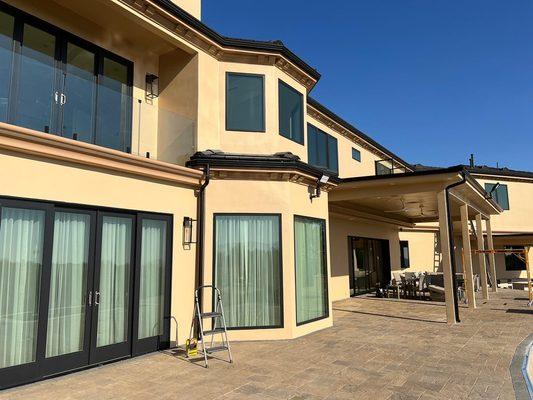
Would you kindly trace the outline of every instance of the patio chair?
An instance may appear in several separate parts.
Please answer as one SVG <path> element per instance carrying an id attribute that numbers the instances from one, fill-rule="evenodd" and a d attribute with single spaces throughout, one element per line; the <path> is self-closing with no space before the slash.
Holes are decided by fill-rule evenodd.
<path id="1" fill-rule="evenodd" d="M 398 299 L 400 299 L 400 293 L 402 289 L 401 273 L 397 272 L 392 272 L 393 278 L 389 284 L 387 288 L 387 297 L 389 297 L 390 290 L 391 292 L 392 290 L 393 296 L 395 294 Z"/>
<path id="2" fill-rule="evenodd" d="M 418 297 L 422 299 L 422 298 L 426 299 L 426 294 L 429 294 L 428 280 L 428 276 L 426 273 L 422 273 L 419 278 L 417 292 L 418 290 Z"/>

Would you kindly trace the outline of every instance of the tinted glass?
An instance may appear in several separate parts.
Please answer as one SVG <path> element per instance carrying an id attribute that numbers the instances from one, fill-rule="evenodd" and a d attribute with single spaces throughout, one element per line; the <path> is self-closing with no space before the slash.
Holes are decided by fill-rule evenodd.
<path id="1" fill-rule="evenodd" d="M 0 121 L 7 122 L 9 98 L 9 92 L 12 72 L 13 50 L 13 42 L 14 18 L 7 14 L 0 12 Z"/>
<path id="2" fill-rule="evenodd" d="M 19 90 L 14 124 L 40 131 L 51 132 L 52 108 L 54 103 L 55 77 L 55 64 L 54 57 L 56 40 L 54 36 L 35 27 L 25 24 L 24 28 L 20 62 Z"/>
<path id="3" fill-rule="evenodd" d="M 96 144 L 122 151 L 127 151 L 130 146 L 131 130 L 131 117 L 132 99 L 128 82 L 128 66 L 105 57 L 103 61 L 103 72 L 99 79 L 97 113 L 97 121 Z"/>
<path id="4" fill-rule="evenodd" d="M 263 77 L 261 76 L 238 74 L 227 74 L 226 103 L 226 126 L 227 130 L 247 131 L 265 131 L 264 116 L 264 93 Z"/>
<path id="5" fill-rule="evenodd" d="M 317 163 L 317 142 L 316 129 L 313 125 L 308 125 L 308 138 L 307 142 L 308 150 L 308 163 L 312 165 L 316 165 Z"/>
<path id="6" fill-rule="evenodd" d="M 328 161 L 327 168 L 332 171 L 337 172 L 338 172 L 338 144 L 337 139 L 332 136 L 328 135 L 327 134 L 328 148 L 327 146 L 328 156 Z"/>
<path id="7" fill-rule="evenodd" d="M 279 81 L 279 129 L 281 135 L 298 143 L 302 144 L 304 143 L 303 122 L 303 95 L 281 81 Z"/>
<path id="8" fill-rule="evenodd" d="M 361 152 L 358 150 L 354 148 L 352 148 L 352 158 L 357 161 L 361 161 Z"/>
<path id="9" fill-rule="evenodd" d="M 95 76 L 95 54 L 69 42 L 67 48 L 67 60 L 64 92 L 66 96 L 66 102 L 63 108 L 63 136 L 73 138 L 75 133 L 78 140 L 91 143 L 94 142 L 94 130 L 95 108 L 96 89 Z"/>
<path id="10" fill-rule="evenodd" d="M 495 184 L 490 183 L 486 183 L 485 188 L 486 192 L 492 195 L 493 200 L 501 206 L 505 210 L 509 210 L 509 206 L 508 189 L 507 185 L 500 184 L 494 191 Z"/>

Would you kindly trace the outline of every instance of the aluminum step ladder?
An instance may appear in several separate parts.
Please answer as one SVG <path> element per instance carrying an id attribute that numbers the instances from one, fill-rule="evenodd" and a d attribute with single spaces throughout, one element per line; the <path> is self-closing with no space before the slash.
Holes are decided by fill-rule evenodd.
<path id="1" fill-rule="evenodd" d="M 194 316 L 192 321 L 189 339 L 190 344 L 194 334 L 194 327 L 196 322 L 199 329 L 198 342 L 201 342 L 201 351 L 203 355 L 205 364 L 205 368 L 208 368 L 208 355 L 219 352 L 227 351 L 230 364 L 233 362 L 230 345 L 227 336 L 227 329 L 220 290 L 213 285 L 202 285 L 195 290 L 195 307 Z M 215 296 L 215 306 L 213 311 L 209 312 L 202 312 L 199 299 L 203 294 L 204 289 L 211 288 L 213 296 Z M 211 320 L 211 328 L 208 330 L 204 330 L 204 320 Z M 213 346 L 216 335 L 220 335 L 221 345 Z M 206 339 L 210 337 L 210 345 L 206 348 Z"/>

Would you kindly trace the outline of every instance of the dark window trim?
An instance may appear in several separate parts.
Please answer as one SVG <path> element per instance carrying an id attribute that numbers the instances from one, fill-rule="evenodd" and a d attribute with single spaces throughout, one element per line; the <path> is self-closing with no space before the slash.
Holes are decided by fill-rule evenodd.
<path id="1" fill-rule="evenodd" d="M 358 162 L 361 162 L 362 158 L 362 156 L 361 151 L 353 147 L 352 148 L 352 159 Z M 358 153 L 358 157 L 354 157 L 354 153 L 355 151 L 357 155 Z"/>
<path id="2" fill-rule="evenodd" d="M 281 79 L 278 79 L 278 127 L 279 135 L 293 142 L 303 145 L 305 145 L 305 135 L 306 131 L 305 127 L 304 106 L 304 94 L 297 90 Z M 281 128 L 281 102 L 280 89 L 282 85 L 289 90 L 299 95 L 301 102 L 301 114 L 300 112 L 302 130 L 301 135 L 301 141 L 299 141 L 289 137 L 282 133 Z"/>
<path id="3" fill-rule="evenodd" d="M 308 138 L 307 142 L 308 150 L 307 148 L 308 162 L 309 164 L 316 167 L 329 173 L 338 175 L 339 171 L 338 143 L 338 139 L 334 136 L 324 131 L 311 123 L 307 123 L 307 132 Z M 309 145 L 309 141 L 310 127 L 326 135 L 326 157 L 328 166 L 326 167 L 318 166 L 311 163 L 309 159 L 309 154 L 310 150 Z M 334 138 L 337 144 L 336 148 L 337 158 L 337 169 L 336 171 L 330 168 L 331 164 L 330 155 L 329 140 L 330 136 L 333 140 Z"/>
<path id="4" fill-rule="evenodd" d="M 133 100 L 134 62 L 129 60 L 94 43 L 52 24 L 52 23 L 36 17 L 24 11 L 7 4 L 0 0 L 0 11 L 4 12 L 14 17 L 14 31 L 13 36 L 14 46 L 12 51 L 14 56 L 20 55 L 24 24 L 27 23 L 54 36 L 55 40 L 54 68 L 58 71 L 64 72 L 66 68 L 66 47 L 69 42 L 95 53 L 95 83 L 98 88 L 103 73 L 103 62 L 104 58 L 110 59 L 126 66 L 127 70 L 127 77 L 128 95 L 131 99 L 128 112 L 130 115 L 128 137 L 125 138 L 125 147 L 122 151 L 131 154 L 133 135 Z M 97 99 L 95 98 L 95 108 L 94 112 L 95 122 L 94 139 L 92 144 L 102 147 L 111 148 L 96 143 L 96 139 L 97 129 L 96 125 L 98 117 L 96 113 Z M 18 73 L 14 68 L 12 72 L 11 80 L 17 87 Z M 50 134 L 62 137 L 60 132 Z M 10 92 L 10 96 L 14 95 Z"/>
<path id="5" fill-rule="evenodd" d="M 295 288 L 295 314 L 296 326 L 300 326 L 321 320 L 329 318 L 330 315 L 329 310 L 329 290 L 328 281 L 329 281 L 328 270 L 327 237 L 326 228 L 327 222 L 325 219 L 294 214 L 293 219 L 294 250 L 294 266 L 295 278 L 294 282 Z M 297 219 L 312 221 L 314 222 L 318 221 L 322 224 L 323 256 L 323 261 L 325 270 L 324 279 L 325 295 L 326 311 L 324 315 L 306 321 L 298 322 L 297 309 L 297 303 L 298 299 L 297 295 L 297 291 L 296 248 L 296 244 L 295 223 Z"/>
<path id="6" fill-rule="evenodd" d="M 228 213 L 220 212 L 218 213 L 213 213 L 213 225 L 212 234 L 213 236 L 212 241 L 213 245 L 212 254 L 212 282 L 216 287 L 216 217 L 221 216 L 270 216 L 278 218 L 279 226 L 279 258 L 280 280 L 280 325 L 271 325 L 251 327 L 227 327 L 228 330 L 250 330 L 273 329 L 283 329 L 285 326 L 284 314 L 283 277 L 283 258 L 282 215 L 281 213 L 253 213 L 245 212 L 241 213 L 235 212 Z M 212 307 L 214 307 L 215 301 L 214 296 L 212 299 Z"/>
<path id="7" fill-rule="evenodd" d="M 261 133 L 266 133 L 266 96 L 265 79 L 265 75 L 263 74 L 248 73 L 236 72 L 227 71 L 225 79 L 225 93 L 224 91 L 225 99 L 225 130 L 228 132 L 238 132 Z M 261 130 L 254 130 L 232 129 L 228 128 L 228 81 L 230 76 L 249 76 L 258 77 L 262 79 L 262 89 L 263 105 L 262 114 L 263 124 Z"/>
<path id="8" fill-rule="evenodd" d="M 490 191 L 495 185 L 499 183 L 500 185 L 496 190 L 491 196 L 492 199 L 501 206 L 503 210 L 510 210 L 509 189 L 509 188 L 508 184 L 497 182 L 496 183 L 490 182 L 485 182 L 484 184 L 484 188 L 487 193 L 490 193 Z M 505 187 L 507 208 L 506 206 L 505 208 L 501 203 L 500 205 L 500 200 L 498 194 L 498 189 Z M 498 201 L 497 202 L 493 195 L 496 195 Z"/>
<path id="9" fill-rule="evenodd" d="M 400 265 L 402 269 L 409 268 L 410 266 L 410 261 L 409 242 L 406 240 L 401 240 L 399 241 L 400 247 Z M 405 247 L 407 250 L 407 257 L 405 260 L 403 251 Z"/>

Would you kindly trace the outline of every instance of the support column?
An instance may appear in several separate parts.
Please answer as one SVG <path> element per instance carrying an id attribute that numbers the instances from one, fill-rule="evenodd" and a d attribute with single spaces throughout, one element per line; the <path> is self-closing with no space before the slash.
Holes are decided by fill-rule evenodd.
<path id="1" fill-rule="evenodd" d="M 478 255 L 480 275 L 481 287 L 482 291 L 483 299 L 487 300 L 489 298 L 488 291 L 487 279 L 486 264 L 486 258 L 484 253 L 479 253 Z M 477 250 L 485 250 L 483 234 L 482 219 L 481 214 L 476 214 L 476 224 L 477 246 Z"/>
<path id="2" fill-rule="evenodd" d="M 493 283 L 492 288 L 492 292 L 497 292 L 497 277 L 496 273 L 495 254 L 491 253 L 489 256 L 489 269 L 492 276 Z M 488 250 L 494 250 L 494 246 L 492 233 L 491 222 L 490 217 L 486 220 L 486 224 L 487 242 Z"/>
<path id="3" fill-rule="evenodd" d="M 468 218 L 468 206 L 464 204 L 460 206 L 462 239 L 464 256 L 464 263 L 463 268 L 466 292 L 469 308 L 476 308 L 475 294 L 474 290 L 472 256 Z"/>
<path id="4" fill-rule="evenodd" d="M 454 293 L 451 263 L 452 251 L 450 248 L 450 233 L 448 227 L 448 211 L 447 206 L 446 191 L 444 190 L 437 193 L 438 207 L 439 223 L 440 241 L 442 257 L 442 266 L 444 282 L 445 298 L 447 322 L 450 324 L 456 323 Z"/>

